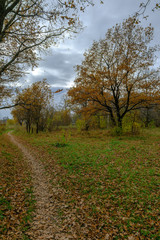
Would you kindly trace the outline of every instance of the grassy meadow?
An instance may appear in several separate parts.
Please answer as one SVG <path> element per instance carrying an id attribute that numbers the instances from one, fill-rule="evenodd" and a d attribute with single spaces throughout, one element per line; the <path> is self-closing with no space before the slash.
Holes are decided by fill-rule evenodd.
<path id="1" fill-rule="evenodd" d="M 159 207 L 160 161 L 160 128 L 145 129 L 141 135 L 133 136 L 123 136 L 115 137 L 111 136 L 107 130 L 94 130 L 87 133 L 83 132 L 80 133 L 72 129 L 55 131 L 51 133 L 27 134 L 22 131 L 15 131 L 14 134 L 26 145 L 32 149 L 32 152 L 38 156 L 43 164 L 47 175 L 49 176 L 51 184 L 55 184 L 55 178 L 59 187 L 64 190 L 62 201 L 63 204 L 58 208 L 59 217 L 64 226 L 64 232 L 75 232 L 75 239 L 130 239 L 151 239 L 160 240 L 159 225 Z M 4 158 L 9 156 L 2 153 Z"/>

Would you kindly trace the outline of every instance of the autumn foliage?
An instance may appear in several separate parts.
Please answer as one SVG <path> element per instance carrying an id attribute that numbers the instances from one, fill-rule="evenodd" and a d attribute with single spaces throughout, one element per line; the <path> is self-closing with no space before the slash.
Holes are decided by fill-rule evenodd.
<path id="1" fill-rule="evenodd" d="M 87 0 L 68 0 L 64 1 L 32 0 L 14 0 L 10 1 L 6 0 L 1 0 L 0 3 L 0 100 L 9 95 L 10 91 L 12 87 L 9 83 L 14 83 L 30 69 L 36 66 L 39 59 L 39 55 L 38 53 L 47 49 L 51 46 L 57 44 L 59 40 L 65 37 L 78 32 L 82 26 L 78 16 L 80 11 L 84 11 L 88 5 L 93 5 L 93 1 Z"/>
<path id="2" fill-rule="evenodd" d="M 160 88 L 159 69 L 154 69 L 156 47 L 150 47 L 149 45 L 153 38 L 153 28 L 150 26 L 144 28 L 131 17 L 120 24 L 118 24 L 107 31 L 105 38 L 93 43 L 91 47 L 84 55 L 84 59 L 81 64 L 76 67 L 77 75 L 74 86 L 69 90 L 68 94 L 70 97 L 70 104 L 78 106 L 78 111 L 86 115 L 92 115 L 98 112 L 105 112 L 110 115 L 113 124 L 121 128 L 122 128 L 122 122 L 124 117 L 128 112 L 142 108 L 147 105 L 151 104 L 158 104 L 160 97 Z"/>
<path id="3" fill-rule="evenodd" d="M 12 113 L 15 119 L 22 125 L 23 121 L 26 125 L 27 132 L 31 132 L 31 127 L 34 123 L 36 126 L 36 131 L 38 134 L 40 122 L 42 120 L 43 116 L 43 112 L 45 111 L 47 104 L 49 104 L 53 96 L 53 95 L 49 86 L 46 82 L 47 81 L 43 80 L 32 84 L 32 86 L 25 89 L 17 95 L 16 100 L 15 98 L 15 103 L 18 104 L 12 111 Z"/>
<path id="4" fill-rule="evenodd" d="M 0 152 L 0 185 L 0 240 L 24 239 L 28 239 L 26 232 L 30 225 L 34 208 L 35 201 L 33 197 L 32 184 L 31 180 L 30 169 L 27 163 L 22 159 L 22 155 L 20 151 L 16 147 L 10 143 L 8 136 L 1 135 L 0 131 L 0 147 L 1 151 Z"/>

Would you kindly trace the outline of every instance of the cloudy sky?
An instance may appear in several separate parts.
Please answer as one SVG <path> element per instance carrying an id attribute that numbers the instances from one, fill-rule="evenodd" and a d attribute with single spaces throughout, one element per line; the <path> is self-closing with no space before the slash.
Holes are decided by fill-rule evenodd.
<path id="1" fill-rule="evenodd" d="M 100 0 L 95 0 L 96 3 L 94 7 L 88 7 L 85 12 L 80 14 L 80 19 L 83 23 L 84 27 L 83 31 L 76 35 L 76 37 L 72 39 L 66 39 L 62 42 L 56 47 L 52 47 L 47 55 L 43 56 L 39 64 L 38 68 L 36 68 L 26 76 L 23 80 L 23 86 L 26 85 L 26 86 L 30 85 L 34 82 L 46 78 L 49 84 L 54 88 L 62 88 L 65 90 L 55 96 L 56 105 L 60 102 L 63 94 L 66 90 L 64 89 L 71 87 L 75 78 L 75 72 L 73 67 L 78 64 L 80 64 L 83 58 L 83 54 L 92 44 L 94 40 L 98 40 L 104 37 L 108 29 L 132 15 L 137 11 L 142 0 L 103 0 L 104 4 L 99 4 Z M 146 27 L 150 22 L 155 29 L 155 35 L 154 39 L 153 44 L 159 44 L 160 38 L 160 27 L 159 23 L 160 17 L 160 11 L 151 12 L 153 5 L 150 4 L 146 10 L 145 15 L 150 14 L 147 20 L 142 20 L 142 24 Z M 0 112 L 0 117 L 9 116 L 9 110 L 5 110 Z M 157 1 L 152 0 L 153 4 Z M 19 85 L 22 85 L 20 80 Z M 158 58 L 157 65 L 158 65 L 159 60 Z"/>

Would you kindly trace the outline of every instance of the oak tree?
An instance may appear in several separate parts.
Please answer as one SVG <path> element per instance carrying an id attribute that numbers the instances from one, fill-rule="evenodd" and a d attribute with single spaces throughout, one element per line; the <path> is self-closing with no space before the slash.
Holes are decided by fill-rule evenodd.
<path id="1" fill-rule="evenodd" d="M 153 37 L 153 28 L 150 26 L 143 28 L 140 23 L 136 23 L 134 18 L 128 18 L 120 24 L 118 24 L 107 31 L 105 38 L 93 43 L 91 47 L 84 55 L 84 59 L 81 64 L 76 67 L 77 76 L 74 82 L 76 84 L 68 92 L 71 104 L 76 104 L 80 106 L 80 111 L 86 114 L 93 114 L 98 111 L 102 111 L 110 114 L 113 124 L 122 128 L 122 121 L 125 115 L 129 112 L 140 108 L 147 104 L 154 103 L 160 99 L 160 85 L 159 70 L 154 68 L 156 47 L 152 47 L 149 45 Z"/>

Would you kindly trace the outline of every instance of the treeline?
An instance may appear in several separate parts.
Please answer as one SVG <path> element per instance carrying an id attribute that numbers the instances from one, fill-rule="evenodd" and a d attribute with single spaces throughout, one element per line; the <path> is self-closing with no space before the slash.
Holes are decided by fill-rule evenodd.
<path id="1" fill-rule="evenodd" d="M 77 128 L 81 129 L 113 127 L 117 133 L 124 131 L 138 132 L 138 129 L 143 126 L 148 127 L 151 123 L 159 126 L 160 112 L 160 68 L 155 68 L 156 52 L 159 48 L 158 46 L 150 46 L 153 39 L 153 29 L 150 25 L 144 28 L 139 24 L 141 23 L 134 18 L 129 17 L 121 23 L 116 25 L 108 30 L 104 38 L 98 41 L 94 41 L 91 47 L 84 54 L 84 59 L 81 64 L 76 66 L 76 77 L 74 82 L 74 86 L 69 89 L 67 96 L 67 106 L 59 111 L 53 109 L 51 102 L 54 97 L 46 81 L 39 82 L 35 83 L 30 87 L 17 94 L 17 97 L 14 102 L 18 104 L 12 112 L 13 116 L 17 119 L 19 123 L 25 122 L 27 131 L 30 132 L 32 124 L 36 126 L 36 132 L 47 129 L 52 130 L 54 126 L 68 125 L 72 123 L 76 123 Z"/>
<path id="2" fill-rule="evenodd" d="M 113 122 L 109 114 L 104 111 L 98 111 L 93 114 L 89 114 L 86 112 L 81 112 L 81 106 L 71 104 L 71 99 L 67 96 L 62 106 L 56 109 L 53 105 L 54 96 L 58 91 L 54 93 L 51 91 L 50 87 L 45 80 L 32 83 L 31 87 L 25 88 L 22 92 L 18 92 L 16 97 L 14 101 L 16 105 L 13 109 L 12 112 L 15 122 L 26 127 L 26 131 L 30 133 L 42 131 L 52 131 L 61 127 L 68 126 L 76 127 L 78 131 L 88 130 L 93 129 L 113 129 L 115 134 L 119 134 L 120 129 L 114 126 Z M 147 127 L 160 126 L 160 105 L 154 104 L 144 106 L 142 105 L 140 109 L 130 112 L 124 117 L 122 124 L 123 131 L 126 132 L 138 133 L 142 127 Z M 10 124 L 10 119 L 7 123 Z"/>
<path id="3" fill-rule="evenodd" d="M 118 128 L 120 127 L 114 125 L 111 118 L 109 114 L 103 113 L 98 113 L 91 116 L 86 116 L 81 114 L 77 115 L 77 114 L 73 115 L 74 119 L 71 121 L 74 122 L 76 127 L 79 131 L 83 130 L 98 129 L 108 129 L 112 131 L 115 135 L 118 135 L 122 133 L 122 132 L 127 133 L 131 133 L 135 134 L 140 133 L 140 132 L 142 128 L 155 127 L 160 127 L 160 105 L 156 105 L 154 106 L 150 106 L 150 108 L 142 108 L 138 110 L 133 111 L 127 114 L 124 118 L 122 122 L 122 128 Z"/>
<path id="4" fill-rule="evenodd" d="M 53 106 L 54 93 L 55 94 L 62 90 L 59 90 L 53 93 L 50 88 L 50 87 L 46 81 L 47 80 L 42 80 L 44 81 L 39 81 L 34 83 L 29 87 L 22 90 L 22 92 L 17 92 L 17 95 L 14 100 L 15 106 L 11 112 L 16 122 L 18 122 L 21 126 L 24 125 L 26 126 L 26 131 L 29 133 L 34 131 L 35 128 L 36 133 L 47 130 L 51 131 L 55 128 L 57 128 L 62 125 L 65 126 L 69 125 L 71 122 L 70 110 L 66 108 L 67 109 L 62 109 L 56 110 Z"/>

